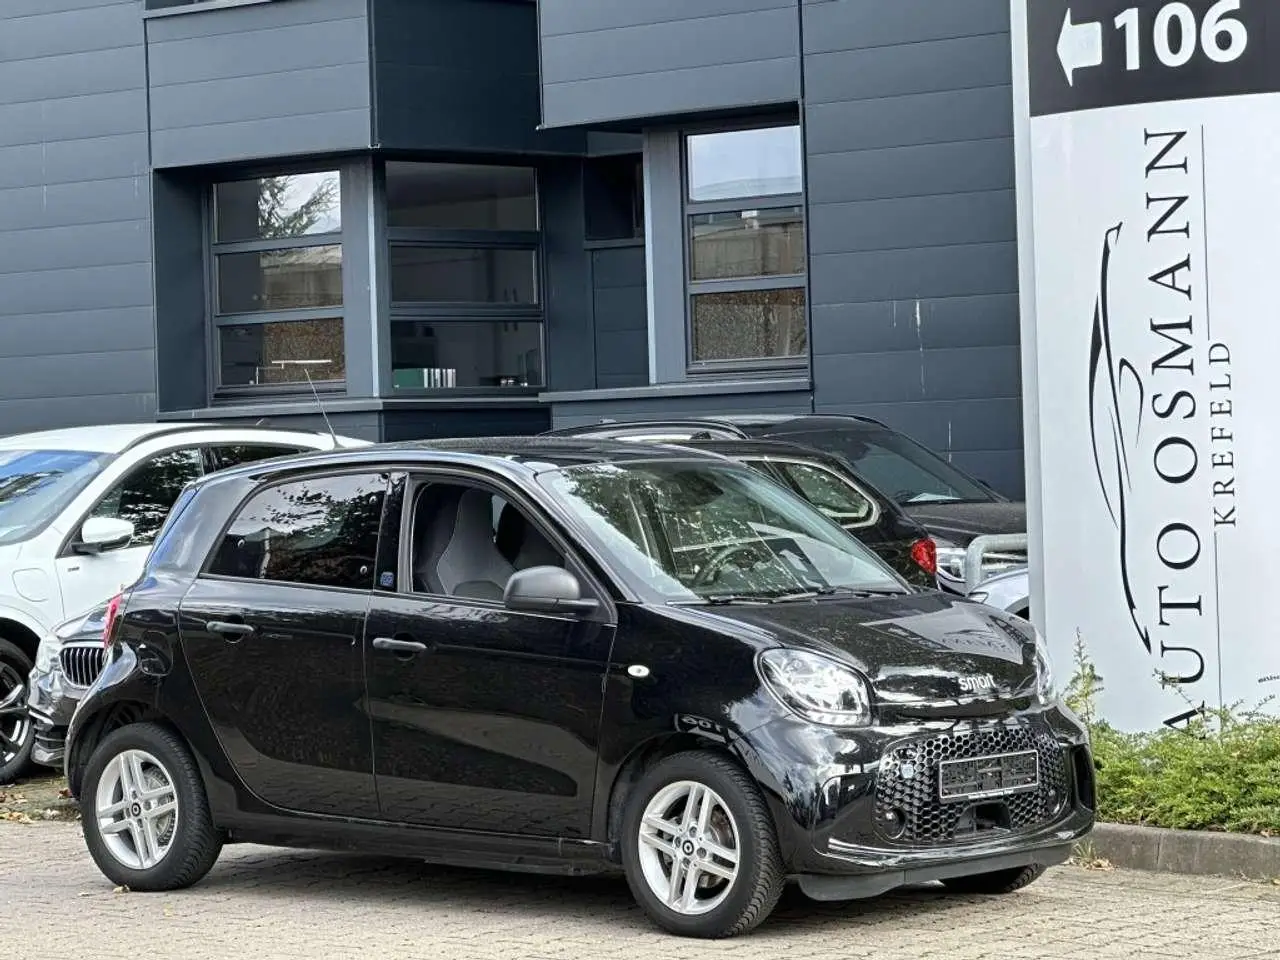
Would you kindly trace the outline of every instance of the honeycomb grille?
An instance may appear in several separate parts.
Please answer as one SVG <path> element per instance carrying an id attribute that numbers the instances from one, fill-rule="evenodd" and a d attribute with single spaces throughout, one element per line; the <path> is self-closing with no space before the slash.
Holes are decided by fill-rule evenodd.
<path id="1" fill-rule="evenodd" d="M 99 645 L 77 645 L 64 647 L 60 653 L 60 662 L 64 678 L 73 686 L 88 688 L 94 683 L 105 665 L 106 650 Z"/>
<path id="2" fill-rule="evenodd" d="M 1067 775 L 1063 752 L 1050 734 L 1023 726 L 988 726 L 895 744 L 883 756 L 876 784 L 875 809 L 877 828 L 890 841 L 913 845 L 932 846 L 982 839 L 982 825 L 973 815 L 977 805 L 988 815 L 996 814 L 994 827 L 1015 831 L 1031 829 L 1051 821 L 1060 811 L 1067 795 Z M 1039 786 L 1035 789 L 980 801 L 941 801 L 939 793 L 939 764 L 945 760 L 966 759 L 1035 749 L 1039 757 Z"/>

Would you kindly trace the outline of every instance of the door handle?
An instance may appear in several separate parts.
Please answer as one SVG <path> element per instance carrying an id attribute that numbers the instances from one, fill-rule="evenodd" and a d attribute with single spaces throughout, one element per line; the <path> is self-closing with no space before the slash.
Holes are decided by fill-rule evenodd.
<path id="1" fill-rule="evenodd" d="M 408 658 L 427 651 L 428 647 L 425 643 L 407 640 L 380 637 L 374 639 L 372 643 L 374 649 L 390 651 L 403 658 Z"/>
<path id="2" fill-rule="evenodd" d="M 205 625 L 208 632 L 221 635 L 228 639 L 234 638 L 238 639 L 255 633 L 255 628 L 249 624 L 217 621 L 208 621 Z"/>

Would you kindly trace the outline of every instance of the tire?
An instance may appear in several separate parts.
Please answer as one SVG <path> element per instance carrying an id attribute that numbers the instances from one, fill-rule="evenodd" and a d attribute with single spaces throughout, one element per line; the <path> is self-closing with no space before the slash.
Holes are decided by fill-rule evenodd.
<path id="1" fill-rule="evenodd" d="M 624 813 L 621 844 L 624 867 L 631 893 L 652 922 L 669 933 L 698 938 L 726 938 L 750 931 L 768 917 L 775 907 L 784 889 L 785 875 L 774 824 L 764 796 L 752 778 L 730 759 L 710 753 L 684 752 L 665 759 L 648 771 L 631 791 Z M 676 892 L 682 903 L 674 907 L 667 902 L 673 864 L 671 853 L 692 853 L 694 887 L 691 907 L 680 894 L 690 889 L 683 881 Z M 706 828 L 700 836 L 681 832 L 681 824 L 697 829 L 698 815 L 685 820 L 684 811 L 693 801 L 696 813 L 701 813 L 704 799 L 711 801 L 710 813 L 701 818 Z M 646 825 L 664 813 L 669 829 L 664 833 Z M 731 867 L 725 852 L 736 853 L 736 870 Z M 679 878 L 688 878 L 690 869 L 681 866 Z"/>
<path id="2" fill-rule="evenodd" d="M 987 895 L 1000 895 L 1012 893 L 1025 887 L 1032 883 L 1044 874 L 1046 868 L 1038 864 L 1029 866 L 982 874 L 947 879 L 943 880 L 944 885 L 953 892 L 964 894 Z"/>
<path id="3" fill-rule="evenodd" d="M 18 686 L 22 691 L 0 715 L 0 784 L 12 783 L 28 771 L 35 737 L 35 725 L 26 710 L 28 685 L 33 663 L 22 650 L 7 640 L 0 638 L 0 702 L 5 702 Z"/>
<path id="4" fill-rule="evenodd" d="M 82 826 L 89 852 L 102 873 L 115 884 L 140 892 L 170 891 L 189 887 L 205 877 L 221 853 L 223 839 L 213 824 L 207 797 L 195 760 L 185 743 L 171 729 L 152 723 L 127 725 L 110 733 L 94 751 L 85 770 L 81 792 Z M 136 785 L 140 771 L 143 785 L 131 810 L 115 810 L 108 819 L 122 823 L 132 819 L 134 826 L 114 831 L 104 831 L 103 816 L 112 807 L 121 807 L 121 792 Z M 144 812 L 141 804 L 156 803 L 153 813 Z M 171 802 L 174 806 L 172 820 L 166 810 Z M 147 856 L 139 857 L 140 844 Z"/>

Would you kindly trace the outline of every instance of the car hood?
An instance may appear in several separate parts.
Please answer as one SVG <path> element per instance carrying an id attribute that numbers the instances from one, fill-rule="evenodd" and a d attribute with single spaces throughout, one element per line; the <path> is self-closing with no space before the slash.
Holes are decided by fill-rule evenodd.
<path id="1" fill-rule="evenodd" d="M 1000 611 L 933 591 L 872 599 L 792 601 L 764 605 L 744 604 L 695 608 L 709 618 L 747 628 L 758 637 L 782 645 L 824 653 L 851 665 L 869 679 L 879 705 L 918 715 L 937 714 L 951 716 L 997 712 L 1008 702 L 1034 696 L 1036 683 L 1035 637 Z"/>
<path id="2" fill-rule="evenodd" d="M 924 525 L 933 536 L 942 538 L 962 547 L 981 535 L 1025 534 L 1027 526 L 1025 502 L 963 503 L 933 502 L 903 506 L 909 517 Z"/>

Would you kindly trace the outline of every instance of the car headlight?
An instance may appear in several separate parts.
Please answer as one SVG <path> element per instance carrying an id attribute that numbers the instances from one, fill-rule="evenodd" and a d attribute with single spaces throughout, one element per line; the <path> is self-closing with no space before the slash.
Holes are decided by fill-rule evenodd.
<path id="1" fill-rule="evenodd" d="M 765 685 L 782 704 L 796 714 L 815 723 L 830 726 L 866 726 L 871 720 L 870 695 L 867 683 L 857 672 L 823 655 L 790 649 L 776 649 L 764 652 L 759 659 L 759 668 Z"/>
<path id="2" fill-rule="evenodd" d="M 1044 705 L 1051 703 L 1056 696 L 1051 658 L 1046 641 L 1037 629 L 1034 628 L 1035 642 L 1036 695 L 1039 702 Z"/>
<path id="3" fill-rule="evenodd" d="M 989 596 L 989 592 L 982 590 L 976 590 L 968 594 L 968 598 L 977 603 L 985 604 Z"/>
<path id="4" fill-rule="evenodd" d="M 53 634 L 47 634 L 41 641 L 38 647 L 35 662 L 35 669 L 37 673 L 46 674 L 52 672 L 57 664 L 62 642 Z"/>

